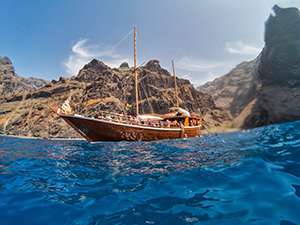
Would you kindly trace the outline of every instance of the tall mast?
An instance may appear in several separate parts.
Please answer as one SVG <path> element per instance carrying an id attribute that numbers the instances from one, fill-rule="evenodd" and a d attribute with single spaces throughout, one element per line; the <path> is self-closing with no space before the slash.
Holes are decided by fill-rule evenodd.
<path id="1" fill-rule="evenodd" d="M 135 87 L 136 103 L 136 117 L 138 117 L 139 113 L 138 97 L 138 87 L 137 72 L 136 57 L 136 27 L 134 27 L 134 64 L 135 80 Z"/>
<path id="2" fill-rule="evenodd" d="M 175 86 L 175 90 L 176 102 L 176 107 L 179 108 L 178 99 L 178 94 L 177 90 L 176 77 L 175 73 L 174 60 L 172 60 L 173 71 L 174 77 L 174 81 L 175 85 L 173 86 Z"/>

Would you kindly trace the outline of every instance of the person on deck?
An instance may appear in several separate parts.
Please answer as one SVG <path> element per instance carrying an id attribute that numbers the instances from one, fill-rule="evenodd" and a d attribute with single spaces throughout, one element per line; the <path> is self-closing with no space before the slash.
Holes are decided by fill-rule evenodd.
<path id="1" fill-rule="evenodd" d="M 181 122 L 180 121 L 181 134 L 181 138 L 183 138 L 185 136 L 185 132 L 183 123 Z"/>
<path id="2" fill-rule="evenodd" d="M 131 124 L 137 125 L 138 123 L 138 121 L 136 117 L 133 118 L 133 123 Z"/>
<path id="3" fill-rule="evenodd" d="M 175 127 L 178 127 L 178 123 L 176 119 L 175 119 L 173 123 L 174 128 Z"/>
<path id="4" fill-rule="evenodd" d="M 164 122 L 162 121 L 160 121 L 160 127 L 163 127 L 164 126 Z"/>
<path id="5" fill-rule="evenodd" d="M 137 125 L 141 125 L 141 121 L 138 117 L 137 120 Z"/>
<path id="6" fill-rule="evenodd" d="M 190 126 L 194 126 L 194 121 L 192 120 L 190 120 Z"/>
<path id="7" fill-rule="evenodd" d="M 130 114 L 129 118 L 129 122 L 128 120 L 129 124 L 132 124 L 133 120 L 133 118 Z"/>
<path id="8" fill-rule="evenodd" d="M 169 120 L 167 118 L 166 124 L 167 128 L 170 128 L 170 124 L 171 124 Z"/>
<path id="9" fill-rule="evenodd" d="M 121 112 L 120 117 L 120 122 L 123 122 L 124 120 L 124 116 L 123 112 Z"/>
<path id="10" fill-rule="evenodd" d="M 154 124 L 153 120 L 150 119 L 149 122 L 149 126 L 153 126 L 153 122 Z"/>
<path id="11" fill-rule="evenodd" d="M 198 125 L 196 123 L 196 121 L 197 120 L 193 119 L 193 126 L 194 126 Z"/>

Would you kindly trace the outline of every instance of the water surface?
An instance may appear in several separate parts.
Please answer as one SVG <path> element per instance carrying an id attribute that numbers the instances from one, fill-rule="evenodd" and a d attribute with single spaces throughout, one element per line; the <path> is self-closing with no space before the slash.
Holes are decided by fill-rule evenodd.
<path id="1" fill-rule="evenodd" d="M 65 141 L 24 139 L 0 136 L 0 224 L 10 225 L 15 224 L 211 224 L 300 224 L 300 121 L 238 132 L 213 135 L 206 135 L 201 138 L 192 138 L 184 140 L 168 140 L 153 142 L 137 142 L 103 143 L 91 144 L 85 141 Z"/>

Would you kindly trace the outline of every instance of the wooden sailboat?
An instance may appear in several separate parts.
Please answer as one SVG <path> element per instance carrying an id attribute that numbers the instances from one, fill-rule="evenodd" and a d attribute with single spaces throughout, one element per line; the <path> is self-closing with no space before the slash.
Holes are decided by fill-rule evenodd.
<path id="1" fill-rule="evenodd" d="M 201 118 L 192 117 L 186 110 L 179 108 L 177 90 L 174 62 L 172 61 L 175 85 L 176 103 L 175 107 L 171 108 L 171 112 L 163 115 L 155 114 L 139 115 L 138 92 L 137 70 L 136 59 L 136 28 L 134 28 L 134 69 L 135 83 L 136 105 L 136 120 L 122 120 L 122 122 L 114 120 L 110 118 L 89 118 L 74 114 L 75 115 L 69 115 L 63 110 L 54 108 L 50 106 L 50 108 L 69 124 L 73 128 L 82 136 L 90 142 L 109 141 L 150 141 L 166 139 L 174 139 L 199 136 L 201 125 Z M 148 121 L 147 125 L 141 122 Z"/>

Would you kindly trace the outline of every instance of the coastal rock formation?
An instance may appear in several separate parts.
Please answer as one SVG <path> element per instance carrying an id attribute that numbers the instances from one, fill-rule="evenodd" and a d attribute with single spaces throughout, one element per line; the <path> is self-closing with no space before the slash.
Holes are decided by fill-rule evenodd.
<path id="1" fill-rule="evenodd" d="M 257 92 L 261 85 L 261 81 L 258 77 L 257 69 L 259 62 L 259 57 L 251 62 L 244 62 L 240 64 L 232 70 L 227 74 L 223 76 L 205 84 L 197 88 L 198 90 L 208 94 L 212 95 L 216 105 L 224 109 L 229 111 L 233 118 L 237 117 L 241 112 L 249 103 L 255 99 Z"/>
<path id="2" fill-rule="evenodd" d="M 281 8 L 275 5 L 273 8 L 275 15 L 271 15 L 265 25 L 265 45 L 261 57 L 261 61 L 259 67 L 259 76 L 263 83 L 263 85 L 275 85 L 286 86 L 295 85 L 299 82 L 300 76 L 300 14 L 298 8 Z"/>
<path id="3" fill-rule="evenodd" d="M 234 127 L 249 128 L 284 122 L 300 120 L 300 20 L 300 14 L 298 8 L 281 8 L 275 5 L 273 9 L 275 14 L 270 16 L 266 23 L 265 34 L 265 45 L 260 55 L 254 60 L 250 62 L 245 62 L 239 65 L 228 74 L 211 82 L 197 88 L 199 90 L 211 94 L 215 100 L 217 105 L 222 107 L 230 112 L 234 119 L 232 124 Z"/>
<path id="4" fill-rule="evenodd" d="M 37 90 L 17 95 L 12 95 L 1 100 L 0 115 L 0 133 L 39 137 L 60 137 L 65 138 L 72 137 L 79 137 L 75 131 L 60 118 L 50 111 L 48 105 L 59 107 L 70 97 L 71 105 L 75 113 L 91 117 L 95 117 L 106 112 L 124 113 L 126 115 L 135 115 L 135 110 L 134 69 L 123 63 L 119 68 L 111 68 L 100 61 L 94 59 L 80 70 L 77 76 L 66 78 L 61 77 L 58 81 L 53 80 L 41 88 Z M 162 68 L 157 60 L 151 60 L 145 66 L 138 68 L 139 91 L 139 106 L 141 114 L 148 113 L 167 113 L 169 108 L 174 106 L 175 100 L 174 80 L 168 71 Z M 179 106 L 188 110 L 195 115 L 203 117 L 205 127 L 218 126 L 224 121 L 229 119 L 229 115 L 223 110 L 216 107 L 214 101 L 210 95 L 197 91 L 189 81 L 184 79 L 177 79 L 179 99 Z"/>
<path id="5" fill-rule="evenodd" d="M 16 74 L 13 66 L 9 58 L 7 57 L 0 57 L 0 96 L 4 97 L 13 94 L 17 94 L 26 93 L 24 92 L 35 90 L 43 86 L 48 82 L 44 80 L 43 79 L 31 78 L 26 78 L 19 76 Z"/>

